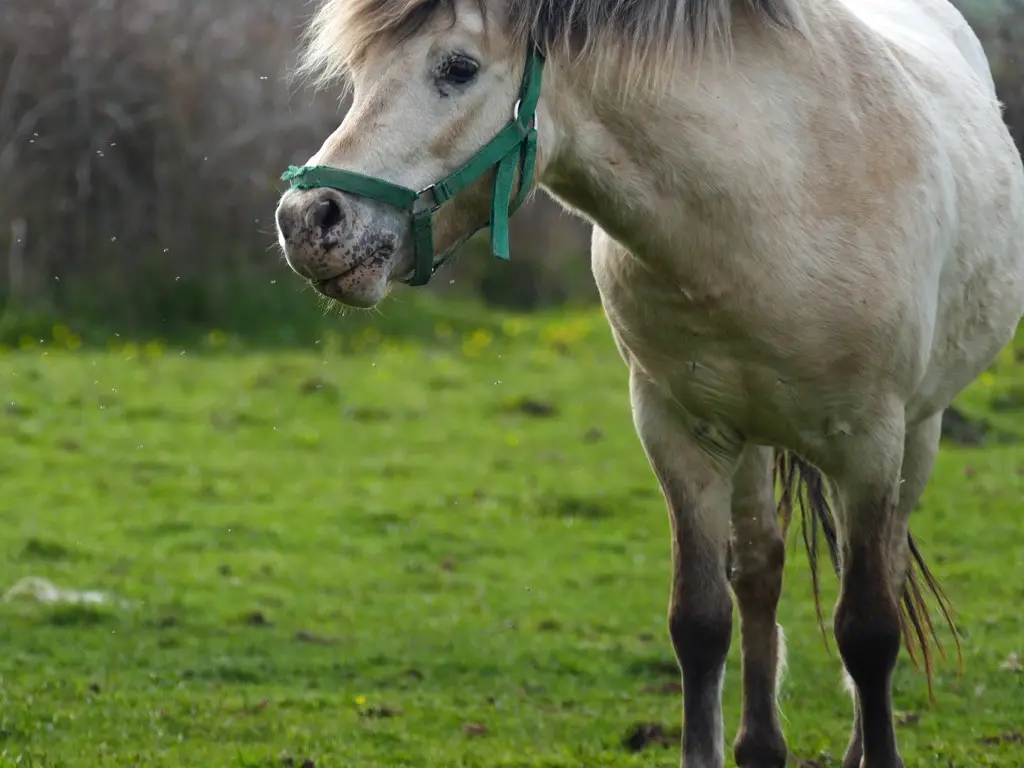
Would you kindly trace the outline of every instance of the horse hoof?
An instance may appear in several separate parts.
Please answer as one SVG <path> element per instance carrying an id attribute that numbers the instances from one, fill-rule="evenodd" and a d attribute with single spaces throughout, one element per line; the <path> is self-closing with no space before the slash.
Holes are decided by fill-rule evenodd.
<path id="1" fill-rule="evenodd" d="M 738 738 L 734 747 L 734 758 L 738 768 L 785 768 L 787 761 L 788 750 L 781 735 L 763 735 L 760 739 L 751 735 L 743 734 Z"/>

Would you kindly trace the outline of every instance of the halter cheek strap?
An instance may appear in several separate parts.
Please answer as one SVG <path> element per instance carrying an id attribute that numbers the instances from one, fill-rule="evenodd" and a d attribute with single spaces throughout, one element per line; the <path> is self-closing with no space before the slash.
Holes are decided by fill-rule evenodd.
<path id="1" fill-rule="evenodd" d="M 512 120 L 460 168 L 419 191 L 378 178 L 324 165 L 296 167 L 292 166 L 280 177 L 294 189 L 330 188 L 368 198 L 406 210 L 411 216 L 414 256 L 414 270 L 409 285 L 424 285 L 455 250 L 484 226 L 489 227 L 491 251 L 494 257 L 509 260 L 509 219 L 523 203 L 532 188 L 537 144 L 536 111 L 541 89 L 544 58 L 536 48 L 532 46 L 527 56 L 518 100 L 513 107 Z M 470 231 L 456 245 L 437 258 L 433 244 L 433 215 L 439 208 L 493 169 L 494 173 L 489 219 L 487 223 Z M 519 183 L 515 199 L 510 203 L 517 167 L 519 172 Z"/>

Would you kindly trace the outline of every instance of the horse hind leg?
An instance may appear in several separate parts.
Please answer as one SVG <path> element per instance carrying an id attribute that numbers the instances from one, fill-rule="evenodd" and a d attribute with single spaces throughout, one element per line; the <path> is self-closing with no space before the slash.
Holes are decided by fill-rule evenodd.
<path id="1" fill-rule="evenodd" d="M 777 705 L 777 688 L 785 660 L 785 642 L 781 627 L 777 625 L 777 609 L 782 590 L 785 543 L 776 513 L 773 495 L 773 449 L 761 446 L 748 446 L 741 458 L 733 479 L 732 512 L 732 531 L 733 569 L 731 579 L 739 610 L 742 657 L 742 712 L 739 730 L 733 745 L 734 758 L 739 768 L 784 768 L 787 757 L 787 746 L 780 726 Z"/>
<path id="2" fill-rule="evenodd" d="M 726 658 L 731 641 L 732 603 L 726 571 L 729 530 L 730 479 L 743 446 L 731 437 L 702 429 L 635 370 L 629 378 L 635 427 L 668 504 L 672 533 L 672 584 L 668 618 L 670 637 L 681 669 L 683 698 L 682 768 L 724 768 L 724 736 L 721 701 Z"/>
<path id="3" fill-rule="evenodd" d="M 914 643 L 918 646 L 930 684 L 931 662 L 928 633 L 937 642 L 920 587 L 919 579 L 923 579 L 927 587 L 932 590 L 947 621 L 949 617 L 948 603 L 926 566 L 909 533 L 905 538 L 914 558 L 906 585 L 900 583 L 900 574 L 908 573 L 907 565 L 893 572 L 892 592 L 899 594 L 902 590 L 904 609 L 902 627 L 905 642 L 913 660 L 917 661 Z M 901 483 L 894 518 L 906 525 L 931 476 L 940 443 L 942 413 L 911 427 L 906 431 L 900 475 Z M 861 768 L 864 757 L 864 721 L 854 680 L 844 670 L 845 686 L 854 700 L 855 716 L 849 744 L 844 757 L 843 768 Z M 918 568 L 920 576 L 914 573 L 913 566 Z M 903 562 L 908 562 L 904 553 Z"/>

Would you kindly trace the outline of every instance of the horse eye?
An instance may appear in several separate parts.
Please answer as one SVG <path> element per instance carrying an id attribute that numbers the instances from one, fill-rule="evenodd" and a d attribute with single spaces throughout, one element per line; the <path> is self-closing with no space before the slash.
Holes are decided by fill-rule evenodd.
<path id="1" fill-rule="evenodd" d="M 473 60 L 465 56 L 459 55 L 455 55 L 448 59 L 444 64 L 442 68 L 441 75 L 444 80 L 450 83 L 460 85 L 466 84 L 475 77 L 479 69 L 479 65 Z"/>

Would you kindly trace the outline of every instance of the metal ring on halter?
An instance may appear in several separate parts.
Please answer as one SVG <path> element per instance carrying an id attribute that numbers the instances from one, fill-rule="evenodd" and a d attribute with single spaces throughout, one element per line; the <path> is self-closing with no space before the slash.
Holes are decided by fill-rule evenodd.
<path id="1" fill-rule="evenodd" d="M 429 193 L 433 199 L 427 208 L 431 213 L 436 212 L 442 206 L 443 202 L 438 201 L 437 196 L 437 188 L 436 183 L 431 183 L 431 184 L 419 191 L 417 195 L 418 199 Z"/>
<path id="2" fill-rule="evenodd" d="M 519 113 L 521 105 L 521 98 L 515 102 L 513 109 L 513 118 L 516 125 L 522 128 L 519 119 Z M 535 110 L 531 119 L 532 125 L 526 126 L 527 129 L 531 128 L 536 131 L 538 127 L 538 118 L 537 113 Z"/>

